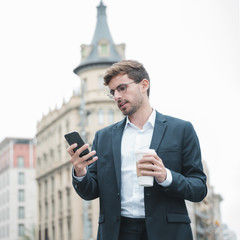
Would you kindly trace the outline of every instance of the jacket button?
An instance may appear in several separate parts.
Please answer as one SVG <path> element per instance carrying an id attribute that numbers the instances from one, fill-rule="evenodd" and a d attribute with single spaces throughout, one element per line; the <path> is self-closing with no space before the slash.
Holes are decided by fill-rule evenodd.
<path id="1" fill-rule="evenodd" d="M 117 222 L 121 221 L 120 220 L 120 217 L 117 217 Z"/>
<path id="2" fill-rule="evenodd" d="M 120 193 L 117 193 L 117 196 L 120 197 Z"/>

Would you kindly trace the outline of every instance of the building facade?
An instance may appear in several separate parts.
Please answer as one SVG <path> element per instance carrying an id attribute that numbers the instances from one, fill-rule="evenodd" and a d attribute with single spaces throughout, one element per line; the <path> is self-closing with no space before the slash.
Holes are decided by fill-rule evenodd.
<path id="1" fill-rule="evenodd" d="M 205 161 L 203 159 L 204 171 L 207 176 L 208 193 L 204 200 L 198 203 L 194 203 L 187 201 L 186 202 L 188 208 L 193 234 L 195 240 L 224 240 L 223 235 L 223 230 L 222 225 L 223 227 L 221 216 L 221 211 L 220 204 L 223 199 L 219 194 L 215 193 L 213 186 L 209 183 L 209 172 Z"/>
<path id="2" fill-rule="evenodd" d="M 80 79 L 80 89 L 74 93 L 70 100 L 59 108 L 50 112 L 38 122 L 36 135 L 37 145 L 37 163 L 36 176 L 38 188 L 38 207 L 37 240 L 85 240 L 96 239 L 98 216 L 98 200 L 89 202 L 81 200 L 72 187 L 72 166 L 69 160 L 69 156 L 66 150 L 68 146 L 63 134 L 73 131 L 79 132 L 86 142 L 91 145 L 95 132 L 100 129 L 122 119 L 122 114 L 117 108 L 114 102 L 107 95 L 107 88 L 103 83 L 103 75 L 108 67 L 124 58 L 125 44 L 115 45 L 109 30 L 106 17 L 106 8 L 101 1 L 97 9 L 97 22 L 93 38 L 91 44 L 85 44 L 81 45 L 81 63 L 74 69 L 74 73 L 78 75 Z"/>
<path id="3" fill-rule="evenodd" d="M 35 155 L 35 144 L 33 139 L 15 138 L 5 138 L 0 144 L 0 240 L 19 240 L 29 238 L 27 239 L 33 240 L 35 235 L 36 213 L 36 192 L 35 169 L 36 164 Z"/>

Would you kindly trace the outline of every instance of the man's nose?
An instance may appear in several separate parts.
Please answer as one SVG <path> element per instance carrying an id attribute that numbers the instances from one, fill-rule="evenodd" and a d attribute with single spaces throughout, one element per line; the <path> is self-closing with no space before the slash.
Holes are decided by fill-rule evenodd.
<path id="1" fill-rule="evenodd" d="M 115 89 L 114 96 L 114 100 L 116 101 L 123 96 L 122 95 L 121 93 L 120 93 L 116 90 Z"/>

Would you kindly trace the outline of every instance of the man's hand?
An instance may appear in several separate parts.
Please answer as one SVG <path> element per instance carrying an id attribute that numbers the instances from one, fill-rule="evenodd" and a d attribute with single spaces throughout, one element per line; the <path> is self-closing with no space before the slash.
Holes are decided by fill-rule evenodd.
<path id="1" fill-rule="evenodd" d="M 157 154 L 147 154 L 143 156 L 143 158 L 138 161 L 138 168 L 143 176 L 154 176 L 159 184 L 166 180 L 167 174 L 167 172 L 161 158 L 158 157 Z"/>
<path id="2" fill-rule="evenodd" d="M 86 166 L 87 166 L 96 161 L 99 158 L 96 156 L 92 158 L 94 159 L 90 160 L 86 160 L 88 159 L 96 154 L 96 151 L 92 151 L 86 155 L 79 157 L 79 156 L 83 151 L 89 147 L 88 143 L 84 145 L 80 148 L 74 153 L 73 149 L 78 146 L 77 145 L 76 143 L 74 144 L 73 144 L 67 148 L 67 151 L 71 157 L 71 160 L 70 160 L 74 168 L 76 176 L 78 177 L 82 177 L 86 175 L 87 171 Z"/>

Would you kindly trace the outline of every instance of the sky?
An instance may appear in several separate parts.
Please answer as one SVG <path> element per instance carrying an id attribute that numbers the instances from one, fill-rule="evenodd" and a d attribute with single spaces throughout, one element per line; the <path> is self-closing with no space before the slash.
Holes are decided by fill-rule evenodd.
<path id="1" fill-rule="evenodd" d="M 107 5 L 107 19 L 113 39 L 116 44 L 126 43 L 126 58 L 138 60 L 143 63 L 150 76 L 151 92 L 150 100 L 153 107 L 161 113 L 177 117 L 192 122 L 199 138 L 203 157 L 209 170 L 209 180 L 216 193 L 221 195 L 223 199 L 221 204 L 222 220 L 230 229 L 235 231 L 240 240 L 239 218 L 240 210 L 239 172 L 240 166 L 239 148 L 240 124 L 239 104 L 240 100 L 240 48 L 239 25 L 239 5 L 237 0 L 173 0 L 169 1 L 161 0 L 157 1 L 153 0 L 123 0 L 119 1 L 105 0 L 103 4 Z M 0 142 L 6 137 L 35 137 L 37 122 L 51 110 L 60 107 L 63 101 L 67 101 L 80 84 L 78 76 L 73 73 L 73 69 L 80 64 L 80 44 L 90 44 L 95 29 L 98 0 L 71 0 L 67 1 L 59 0 L 2 0 L 0 4 L 0 124 Z"/>

